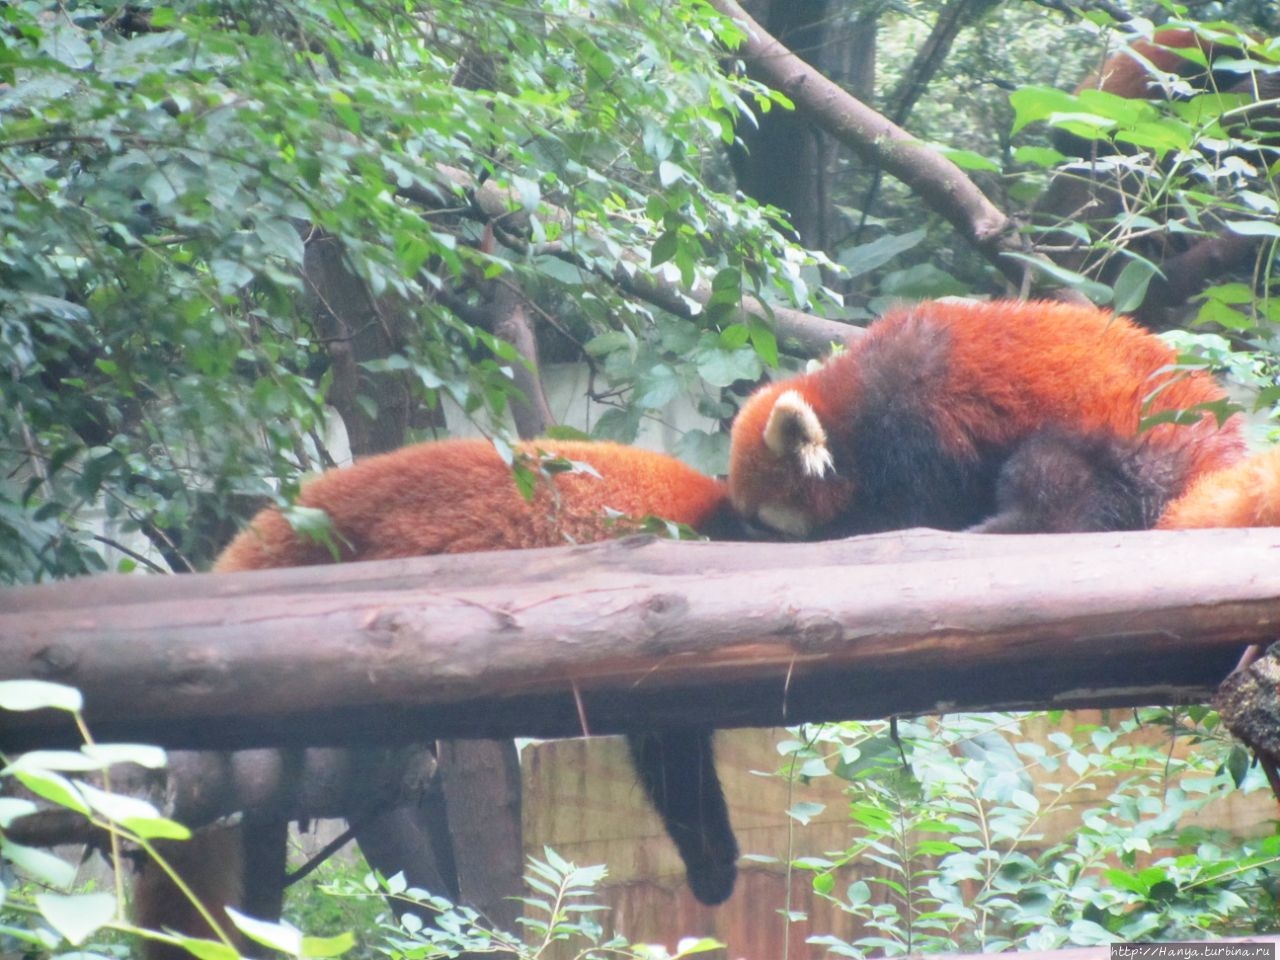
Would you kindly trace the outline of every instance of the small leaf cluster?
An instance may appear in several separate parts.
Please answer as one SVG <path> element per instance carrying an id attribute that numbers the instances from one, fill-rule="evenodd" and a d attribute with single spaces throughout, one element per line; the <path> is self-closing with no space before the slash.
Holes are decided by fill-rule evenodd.
<path id="1" fill-rule="evenodd" d="M 532 960 L 569 954 L 581 960 L 677 960 L 722 948 L 722 944 L 704 937 L 681 940 L 674 953 L 659 944 L 634 944 L 619 936 L 607 936 L 593 917 L 608 910 L 592 900 L 607 872 L 603 866 L 580 867 L 545 847 L 542 858 L 530 857 L 524 879 L 529 894 L 522 898 L 524 936 L 493 929 L 474 909 L 453 904 L 446 898 L 408 885 L 401 873 L 388 878 L 370 873 L 360 885 L 340 881 L 326 890 L 335 897 L 385 897 L 396 903 L 399 920 L 383 920 L 373 950 L 394 960 L 430 960 L 476 954 Z"/>
<path id="2" fill-rule="evenodd" d="M 204 960 L 239 960 L 240 954 L 231 942 L 226 922 L 212 917 L 158 852 L 157 842 L 189 840 L 188 828 L 161 815 L 150 802 L 111 791 L 111 767 L 127 763 L 158 770 L 168 762 L 162 749 L 144 745 L 101 745 L 94 742 L 82 718 L 82 696 L 73 688 L 35 680 L 0 681 L 0 711 L 59 710 L 69 715 L 86 741 L 79 750 L 39 750 L 26 752 L 0 770 L 0 777 L 10 777 L 45 804 L 78 814 L 109 838 L 116 881 L 115 892 L 71 891 L 78 875 L 76 866 L 46 851 L 11 841 L 4 833 L 14 820 L 39 810 L 35 800 L 12 796 L 0 797 L 0 899 L 0 944 L 7 940 L 34 955 L 58 955 L 61 947 L 77 948 L 70 956 L 91 960 L 117 954 L 116 946 L 103 936 L 111 932 L 148 938 L 185 949 Z M 219 936 L 212 940 L 138 928 L 126 919 L 123 877 L 128 871 L 121 852 L 125 846 L 142 851 L 164 870 Z M 350 933 L 331 937 L 307 937 L 289 924 L 259 921 L 228 908 L 231 923 L 249 940 L 296 957 L 320 958 L 340 956 L 354 943 Z M 82 779 L 93 774 L 101 786 Z M 8 887 L 10 876 L 20 882 Z"/>

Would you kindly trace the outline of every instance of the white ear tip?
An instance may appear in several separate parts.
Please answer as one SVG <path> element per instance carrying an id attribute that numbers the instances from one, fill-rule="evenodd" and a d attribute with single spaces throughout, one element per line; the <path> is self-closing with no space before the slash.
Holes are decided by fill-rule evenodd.
<path id="1" fill-rule="evenodd" d="M 815 411 L 797 390 L 786 390 L 777 396 L 764 432 L 766 447 L 779 457 L 796 456 L 803 475 L 821 478 L 834 469 L 833 459 L 827 445 L 827 436 Z"/>

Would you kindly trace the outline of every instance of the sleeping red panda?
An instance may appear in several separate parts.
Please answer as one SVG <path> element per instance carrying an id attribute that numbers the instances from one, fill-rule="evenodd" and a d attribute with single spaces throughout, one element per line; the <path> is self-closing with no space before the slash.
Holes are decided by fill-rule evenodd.
<path id="1" fill-rule="evenodd" d="M 324 510 L 331 521 L 332 540 L 344 560 L 371 560 L 478 551 L 545 547 L 607 539 L 635 529 L 635 521 L 651 515 L 686 525 L 704 533 L 724 535 L 733 525 L 724 485 L 667 456 L 609 443 L 539 441 L 518 446 L 536 470 L 541 455 L 584 464 L 595 472 L 555 472 L 527 502 L 518 491 L 511 472 L 490 443 L 480 440 L 447 440 L 412 446 L 328 472 L 303 486 L 297 504 Z M 715 904 L 727 899 L 734 887 L 738 851 L 713 761 L 711 732 L 705 729 L 671 728 L 627 737 L 632 758 L 643 787 L 682 856 L 692 892 L 702 903 Z M 298 535 L 276 508 L 261 512 L 223 551 L 213 569 L 224 572 L 329 563 L 334 559 L 328 546 Z M 245 855 L 238 828 L 213 828 L 200 840 L 171 846 L 180 875 L 192 876 L 222 919 L 221 905 L 237 905 L 245 887 L 237 872 Z M 153 863 L 142 868 L 135 893 L 137 915 L 146 927 L 179 929 L 193 937 L 211 933 Z M 186 956 L 153 942 L 148 957 Z"/>
<path id="2" fill-rule="evenodd" d="M 1154 526 L 1169 502 L 1183 494 L 1195 479 L 1236 463 L 1244 450 L 1237 416 L 1219 425 L 1211 411 L 1194 414 L 1192 424 L 1162 423 L 1139 433 L 1142 418 L 1224 401 L 1224 392 L 1207 373 L 1176 373 L 1174 350 L 1123 318 L 1089 306 L 1007 301 L 987 303 L 928 302 L 890 312 L 845 350 L 812 373 L 768 385 L 749 398 L 733 424 L 729 484 L 731 502 L 745 520 L 797 538 L 833 537 L 918 526 L 1003 532 L 1142 529 Z"/>

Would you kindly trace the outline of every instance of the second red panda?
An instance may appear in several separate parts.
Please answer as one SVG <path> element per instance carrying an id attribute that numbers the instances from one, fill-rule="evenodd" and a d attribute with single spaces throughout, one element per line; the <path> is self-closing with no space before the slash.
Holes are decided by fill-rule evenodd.
<path id="1" fill-rule="evenodd" d="M 725 533 L 734 523 L 724 485 L 667 456 L 609 443 L 541 441 L 519 445 L 518 452 L 536 469 L 543 455 L 584 466 L 580 471 L 557 472 L 537 485 L 532 501 L 525 500 L 516 487 L 511 470 L 488 441 L 450 440 L 415 445 L 329 472 L 303 486 L 297 504 L 325 511 L 331 523 L 331 545 L 300 536 L 277 509 L 263 510 L 218 558 L 214 570 L 226 572 L 332 563 L 334 547 L 345 560 L 389 559 L 437 554 L 546 547 L 603 540 L 635 529 L 635 521 L 651 516 L 683 524 L 706 534 Z M 639 780 L 683 858 L 692 892 L 704 904 L 724 901 L 734 888 L 738 850 L 713 760 L 711 730 L 680 727 L 627 737 Z M 172 847 L 179 870 L 209 901 L 221 923 L 222 906 L 237 906 L 246 884 L 240 874 L 247 860 L 238 828 L 215 828 L 191 843 Z M 144 926 L 178 929 L 191 936 L 210 936 L 208 928 L 154 864 L 144 865 L 136 891 L 137 913 Z M 148 955 L 153 958 L 186 955 L 152 943 Z"/>

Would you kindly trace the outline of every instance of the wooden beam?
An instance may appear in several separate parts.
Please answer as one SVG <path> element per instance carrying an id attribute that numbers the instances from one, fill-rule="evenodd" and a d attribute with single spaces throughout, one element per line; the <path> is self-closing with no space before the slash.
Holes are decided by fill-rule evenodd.
<path id="1" fill-rule="evenodd" d="M 1280 529 L 1014 537 L 910 531 L 814 545 L 677 543 L 635 538 L 590 546 L 235 574 L 165 578 L 108 576 L 0 592 L 0 678 L 39 677 L 79 686 L 97 738 L 202 748 L 404 742 L 436 737 L 557 736 L 624 731 L 680 722 L 739 727 L 962 710 L 1147 704 L 1204 700 L 1233 663 L 1241 645 L 1274 639 L 1280 621 Z M 66 718 L 37 713 L 6 715 L 0 725 L 0 750 L 76 741 Z"/>

